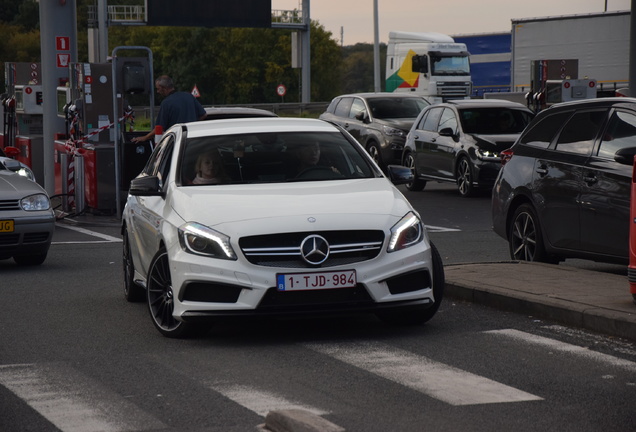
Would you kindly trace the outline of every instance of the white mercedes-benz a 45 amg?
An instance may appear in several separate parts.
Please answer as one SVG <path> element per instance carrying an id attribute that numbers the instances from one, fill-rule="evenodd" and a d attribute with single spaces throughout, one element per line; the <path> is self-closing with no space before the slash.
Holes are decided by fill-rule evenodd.
<path id="1" fill-rule="evenodd" d="M 193 331 L 207 328 L 216 319 L 232 316 L 305 316 L 316 314 L 374 313 L 385 321 L 411 324 L 424 323 L 434 316 L 443 298 L 444 272 L 441 257 L 429 239 L 421 218 L 394 185 L 413 181 L 410 168 L 390 165 L 385 175 L 349 133 L 329 123 L 312 119 L 265 118 L 205 121 L 175 125 L 166 132 L 140 175 L 132 181 L 122 218 L 124 282 L 125 297 L 129 301 L 146 301 L 154 326 L 166 337 L 185 337 Z"/>

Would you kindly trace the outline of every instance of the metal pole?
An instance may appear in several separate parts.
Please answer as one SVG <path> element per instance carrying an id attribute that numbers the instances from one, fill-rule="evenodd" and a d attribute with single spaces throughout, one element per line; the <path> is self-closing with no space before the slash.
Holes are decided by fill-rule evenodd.
<path id="1" fill-rule="evenodd" d="M 302 62 L 301 60 L 302 68 L 302 102 L 307 103 L 311 102 L 311 85 L 310 81 L 311 77 L 310 64 L 310 27 L 311 29 L 310 20 L 310 0 L 303 0 L 302 5 L 303 22 L 306 28 L 301 32 L 302 44 Z"/>
<path id="2" fill-rule="evenodd" d="M 97 12 L 98 22 L 98 37 L 99 41 L 98 46 L 99 46 L 98 61 L 100 63 L 106 63 L 108 54 L 108 9 L 107 0 L 98 0 L 98 8 Z"/>
<path id="3" fill-rule="evenodd" d="M 380 73 L 380 63 L 379 44 L 378 13 L 378 0 L 374 0 L 374 92 L 381 92 Z"/>
<path id="4" fill-rule="evenodd" d="M 633 12 L 636 4 L 636 0 L 632 0 L 631 4 L 630 25 L 630 43 L 629 66 L 629 74 L 628 91 L 628 95 L 633 97 L 636 96 L 636 20 L 635 16 Z"/>
<path id="5" fill-rule="evenodd" d="M 121 46 L 113 49 L 112 56 L 112 85 L 113 101 L 114 143 L 114 155 L 116 210 L 118 218 L 122 216 L 121 189 L 121 178 L 120 155 L 121 138 L 119 116 L 119 104 L 123 99 L 123 94 L 117 87 L 118 81 L 117 77 L 118 65 L 117 52 L 120 50 L 142 50 L 148 52 L 149 65 L 150 95 L 150 112 L 152 124 L 154 128 L 154 88 L 153 65 L 152 51 L 148 47 L 140 46 Z"/>

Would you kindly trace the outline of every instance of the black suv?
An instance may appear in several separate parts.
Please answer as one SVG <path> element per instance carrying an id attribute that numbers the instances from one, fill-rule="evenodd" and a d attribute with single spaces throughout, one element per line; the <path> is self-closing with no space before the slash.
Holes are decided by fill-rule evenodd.
<path id="1" fill-rule="evenodd" d="M 492 200 L 492 217 L 494 231 L 509 242 L 511 259 L 557 263 L 565 258 L 581 258 L 604 262 L 627 264 L 629 260 L 629 239 L 631 180 L 636 143 L 636 98 L 601 98 L 597 99 L 557 104 L 539 113 L 513 146 L 502 155 L 502 168 L 493 189 Z"/>
<path id="2" fill-rule="evenodd" d="M 405 138 L 415 119 L 425 107 L 431 104 L 421 96 L 401 93 L 357 93 L 338 96 L 333 99 L 327 109 L 319 118 L 341 126 L 353 136 L 369 153 L 383 170 L 389 164 L 401 163 L 401 159 Z"/>

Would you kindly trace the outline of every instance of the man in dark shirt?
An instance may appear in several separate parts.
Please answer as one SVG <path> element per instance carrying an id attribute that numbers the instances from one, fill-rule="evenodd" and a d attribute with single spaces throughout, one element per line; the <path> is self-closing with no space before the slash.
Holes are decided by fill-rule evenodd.
<path id="1" fill-rule="evenodd" d="M 158 94 L 164 97 L 159 109 L 156 121 L 156 125 L 160 125 L 164 131 L 173 125 L 179 123 L 194 122 L 192 121 L 203 120 L 206 116 L 205 110 L 195 97 L 191 94 L 183 91 L 177 92 L 174 86 L 172 79 L 165 74 L 155 80 L 155 86 Z M 152 139 L 155 133 L 153 129 L 145 136 L 133 138 L 131 142 L 146 141 Z"/>

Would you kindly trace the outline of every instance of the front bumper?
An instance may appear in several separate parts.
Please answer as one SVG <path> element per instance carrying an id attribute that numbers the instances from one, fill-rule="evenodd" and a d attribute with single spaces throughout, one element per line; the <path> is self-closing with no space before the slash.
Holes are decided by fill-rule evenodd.
<path id="1" fill-rule="evenodd" d="M 432 285 L 433 271 L 430 247 L 426 241 L 410 248 L 390 254 L 383 252 L 375 259 L 335 268 L 330 266 L 329 271 L 355 269 L 358 283 L 354 288 L 327 289 L 298 291 L 278 291 L 276 287 L 276 273 L 298 273 L 298 269 L 268 267 L 249 264 L 242 256 L 236 261 L 219 260 L 188 254 L 177 247 L 170 251 L 172 282 L 174 293 L 174 317 L 186 321 L 195 321 L 212 317 L 233 316 L 304 316 L 310 314 L 333 314 L 357 312 L 370 312 L 388 309 L 432 306 L 434 302 Z"/>

